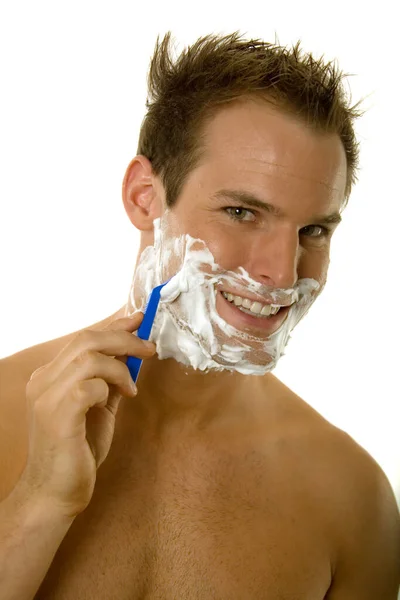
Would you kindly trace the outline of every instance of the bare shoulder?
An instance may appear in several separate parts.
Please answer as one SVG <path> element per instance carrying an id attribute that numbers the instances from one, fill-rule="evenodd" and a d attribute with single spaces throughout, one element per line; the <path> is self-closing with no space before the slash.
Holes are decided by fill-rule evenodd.
<path id="1" fill-rule="evenodd" d="M 393 489 L 384 471 L 372 456 L 346 433 L 332 426 L 332 448 L 336 450 L 336 458 L 331 461 L 335 469 L 331 484 L 336 486 L 337 491 L 333 494 L 336 517 L 336 552 L 333 563 L 333 582 L 326 600 L 369 599 L 381 598 L 397 600 L 400 582 L 400 514 Z"/>
<path id="2" fill-rule="evenodd" d="M 382 468 L 372 456 L 346 432 L 330 423 L 303 400 L 286 388 L 285 394 L 290 408 L 292 433 L 288 436 L 292 441 L 293 452 L 299 463 L 299 474 L 308 485 L 316 505 L 320 505 L 331 541 L 333 581 L 328 596 L 329 600 L 351 600 L 381 598 L 396 599 L 400 578 L 400 515 L 392 486 Z"/>
<path id="3" fill-rule="evenodd" d="M 333 478 L 338 473 L 343 484 L 348 478 L 354 489 L 357 483 L 366 485 L 369 477 L 388 480 L 382 469 L 371 455 L 345 431 L 331 423 L 305 401 L 281 382 L 275 378 L 273 392 L 280 407 L 279 412 L 281 424 L 280 429 L 297 447 L 301 447 L 308 464 L 312 455 L 317 465 L 320 460 L 325 465 L 324 474 L 332 473 Z"/>
<path id="4" fill-rule="evenodd" d="M 365 510 L 366 506 L 383 500 L 387 503 L 396 505 L 394 493 L 385 473 L 381 467 L 368 451 L 353 439 L 348 433 L 331 423 L 301 398 L 282 384 L 288 403 L 290 415 L 289 426 L 292 431 L 289 437 L 294 440 L 294 445 L 306 462 L 308 469 L 321 481 L 325 490 L 329 485 L 329 492 L 332 497 L 337 497 L 344 515 L 346 511 L 352 512 Z M 377 497 L 377 490 L 381 491 Z"/>

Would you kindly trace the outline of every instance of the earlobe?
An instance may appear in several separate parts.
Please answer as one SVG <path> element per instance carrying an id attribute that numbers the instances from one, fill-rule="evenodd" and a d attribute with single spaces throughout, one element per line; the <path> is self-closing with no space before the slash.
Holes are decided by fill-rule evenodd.
<path id="1" fill-rule="evenodd" d="M 144 156 L 139 155 L 132 159 L 127 169 L 123 180 L 122 189 L 122 197 L 125 210 L 130 220 L 135 227 L 142 231 L 148 231 L 153 229 L 153 220 L 161 215 L 162 202 L 155 185 L 155 175 L 153 174 L 151 162 Z"/>

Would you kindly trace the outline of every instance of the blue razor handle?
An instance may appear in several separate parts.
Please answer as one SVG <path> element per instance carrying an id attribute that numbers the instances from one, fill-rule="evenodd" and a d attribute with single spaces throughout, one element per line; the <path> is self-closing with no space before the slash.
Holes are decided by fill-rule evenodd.
<path id="1" fill-rule="evenodd" d="M 145 307 L 143 320 L 138 330 L 137 335 L 140 338 L 144 340 L 149 340 L 150 335 L 160 299 L 161 290 L 169 280 L 168 281 L 154 288 L 153 289 L 150 294 Z M 142 363 L 142 359 L 129 356 L 126 363 L 133 380 L 136 383 Z"/>

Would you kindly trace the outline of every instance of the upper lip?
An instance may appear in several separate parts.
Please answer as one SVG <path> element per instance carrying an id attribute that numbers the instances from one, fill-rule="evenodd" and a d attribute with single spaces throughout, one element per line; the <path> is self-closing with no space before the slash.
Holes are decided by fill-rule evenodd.
<path id="1" fill-rule="evenodd" d="M 252 298 L 245 294 L 239 293 L 229 290 L 223 289 L 219 289 L 220 292 L 224 292 L 228 294 L 236 295 L 249 300 L 253 302 L 260 302 L 261 304 L 265 304 L 269 305 L 273 304 L 278 305 L 282 307 L 287 307 L 292 305 L 294 303 L 282 303 L 284 304 L 278 303 L 273 302 L 275 301 L 270 300 L 266 300 L 260 301 L 260 299 L 258 298 Z"/>

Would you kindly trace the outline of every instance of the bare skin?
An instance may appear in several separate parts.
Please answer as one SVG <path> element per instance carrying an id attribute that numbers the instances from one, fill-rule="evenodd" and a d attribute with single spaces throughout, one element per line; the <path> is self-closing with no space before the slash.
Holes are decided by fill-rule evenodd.
<path id="1" fill-rule="evenodd" d="M 78 508 L 36 595 L 37 600 L 113 599 L 156 600 L 232 599 L 396 600 L 400 574 L 400 528 L 397 507 L 388 481 L 375 461 L 346 434 L 333 426 L 271 374 L 259 378 L 224 372 L 201 374 L 170 360 L 159 361 L 156 355 L 144 359 L 136 396 L 123 395 L 118 405 L 111 448 L 97 471 L 93 494 L 85 507 Z M 339 210 L 343 196 L 345 165 L 338 139 L 317 136 L 289 118 L 253 103 L 224 110 L 208 127 L 210 157 L 191 174 L 170 220 L 171 234 L 189 233 L 206 241 L 218 263 L 231 271 L 243 266 L 256 280 L 285 289 L 293 286 L 299 277 L 312 277 L 324 285 L 329 262 L 329 239 L 309 236 L 301 231 L 314 225 L 312 216 Z M 0 362 L 2 385 L 0 400 L 0 423 L 5 424 L 0 443 L 0 499 L 15 489 L 29 462 L 26 387 L 33 372 L 50 363 L 76 338 L 76 333 L 21 352 Z M 141 232 L 141 251 L 152 242 L 152 221 L 163 213 L 164 192 L 147 159 L 137 156 L 129 166 L 124 183 L 124 204 L 130 220 Z M 226 214 L 209 199 L 214 191 L 229 186 L 272 198 L 288 215 L 282 220 L 258 216 L 256 224 L 243 227 L 226 219 Z M 88 329 L 100 332 L 125 314 L 125 305 L 117 313 Z"/>

